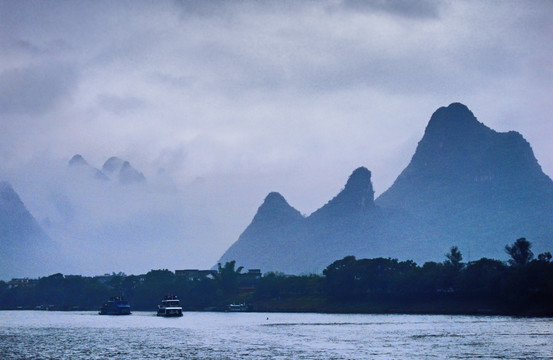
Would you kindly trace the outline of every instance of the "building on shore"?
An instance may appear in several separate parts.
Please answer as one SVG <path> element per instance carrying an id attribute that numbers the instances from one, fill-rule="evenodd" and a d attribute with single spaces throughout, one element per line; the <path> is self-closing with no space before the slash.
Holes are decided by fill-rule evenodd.
<path id="1" fill-rule="evenodd" d="M 186 269 L 184 270 L 175 270 L 175 275 L 180 278 L 183 278 L 189 281 L 197 281 L 208 278 L 214 278 L 217 272 L 216 270 L 208 270 L 190 269 Z"/>

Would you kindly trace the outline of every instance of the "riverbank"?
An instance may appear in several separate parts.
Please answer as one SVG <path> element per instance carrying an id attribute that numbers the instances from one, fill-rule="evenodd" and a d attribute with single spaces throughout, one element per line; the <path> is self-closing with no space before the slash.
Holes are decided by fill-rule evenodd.
<path id="1" fill-rule="evenodd" d="M 448 300 L 431 300 L 408 303 L 398 301 L 376 302 L 369 302 L 335 303 L 321 297 L 297 297 L 299 298 L 277 299 L 246 304 L 248 309 L 243 312 L 260 313 L 310 313 L 333 314 L 359 314 L 422 315 L 466 315 L 536 317 L 546 317 L 553 318 L 552 304 L 548 303 L 540 304 L 535 304 L 531 307 L 524 307 L 515 309 L 496 304 Z M 8 310 L 15 311 L 19 310 L 76 312 L 81 311 L 98 311 L 97 308 L 76 307 L 37 306 L 39 307 L 32 307 L 0 308 L 0 310 Z M 185 312 L 227 312 L 226 307 L 192 308 L 184 308 Z M 132 307 L 133 311 L 155 312 L 156 307 L 136 308 Z"/>
<path id="2" fill-rule="evenodd" d="M 509 308 L 502 304 L 479 303 L 450 300 L 430 300 L 407 303 L 401 301 L 340 303 L 330 302 L 323 298 L 297 298 L 295 299 L 274 300 L 251 304 L 252 311 L 263 312 L 309 313 L 350 314 L 397 314 L 420 315 L 483 315 L 506 316 L 539 317 L 553 317 L 553 304 L 535 304 L 531 307 Z"/>
<path id="3" fill-rule="evenodd" d="M 428 262 L 420 266 L 413 262 L 387 258 L 363 259 L 348 256 L 329 265 L 322 274 L 290 275 L 270 272 L 253 277 L 246 282 L 235 262 L 226 263 L 208 276 L 199 279 L 180 276 L 169 270 L 153 270 L 143 275 L 127 275 L 120 273 L 104 278 L 57 274 L 21 282 L 0 282 L 0 309 L 96 310 L 111 296 L 124 296 L 135 310 L 152 310 L 168 294 L 177 295 L 185 311 L 224 311 L 229 304 L 247 304 L 249 311 L 382 314 L 472 314 L 530 316 L 553 316 L 553 264 L 550 253 L 539 254 L 536 260 L 531 253 L 506 262 L 485 258 L 463 264 L 461 254 L 453 247 L 445 262 Z"/>

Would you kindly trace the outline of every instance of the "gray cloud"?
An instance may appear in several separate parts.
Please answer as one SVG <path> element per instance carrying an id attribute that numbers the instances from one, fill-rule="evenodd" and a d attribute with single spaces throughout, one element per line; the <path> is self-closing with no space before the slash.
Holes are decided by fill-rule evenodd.
<path id="1" fill-rule="evenodd" d="M 220 15 L 229 9 L 232 5 L 230 2 L 222 0 L 205 1 L 183 0 L 174 0 L 174 4 L 176 4 L 178 9 L 181 11 L 183 16 L 196 16 L 209 17 L 215 15 Z"/>
<path id="2" fill-rule="evenodd" d="M 98 96 L 98 106 L 99 106 L 107 111 L 114 113 L 116 115 L 122 115 L 130 111 L 135 111 L 146 106 L 146 104 L 143 100 L 133 96 L 125 96 L 127 97 L 106 94 L 102 94 Z"/>
<path id="3" fill-rule="evenodd" d="M 441 8 L 445 5 L 443 1 L 427 0 L 412 1 L 406 0 L 344 0 L 342 4 L 345 8 L 357 11 L 378 11 L 409 18 L 419 18 L 423 19 L 430 18 L 438 18 Z"/>
<path id="4" fill-rule="evenodd" d="M 77 70 L 72 66 L 65 64 L 46 64 L 32 67 L 10 69 L 4 70 L 0 75 L 0 113 L 7 114 L 42 114 L 51 111 L 54 107 L 70 97 L 76 86 L 78 74 Z"/>
<path id="5" fill-rule="evenodd" d="M 553 52 L 552 2 L 422 1 L 241 1 L 24 2 L 0 1 L 0 156 L 0 174 L 12 182 L 38 219 L 50 218 L 53 229 L 71 208 L 73 222 L 89 218 L 88 223 L 58 235 L 70 243 L 77 232 L 83 243 L 121 228 L 119 224 L 141 225 L 150 214 L 159 227 L 163 218 L 171 219 L 163 240 L 182 250 L 179 258 L 156 258 L 154 265 L 145 258 L 131 271 L 147 271 L 149 266 L 185 265 L 208 268 L 243 230 L 268 191 L 279 191 L 302 212 L 309 214 L 337 193 L 354 167 L 367 166 L 372 172 L 377 193 L 383 192 L 407 164 L 433 110 L 457 100 L 466 103 L 480 120 L 499 131 L 518 130 L 530 141 L 546 173 L 553 175 L 551 143 L 553 105 L 550 100 L 553 80 L 549 65 Z M 75 152 L 83 154 L 90 163 L 99 166 L 113 154 L 128 160 L 148 178 L 148 189 L 120 194 L 117 189 L 106 190 L 87 183 L 72 183 L 58 172 Z M 146 229 L 140 241 L 147 243 L 154 232 Z M 116 271 L 114 264 L 102 259 L 106 271 Z M 126 218 L 129 205 L 134 208 L 131 218 Z M 59 191 L 49 198 L 52 187 Z"/>

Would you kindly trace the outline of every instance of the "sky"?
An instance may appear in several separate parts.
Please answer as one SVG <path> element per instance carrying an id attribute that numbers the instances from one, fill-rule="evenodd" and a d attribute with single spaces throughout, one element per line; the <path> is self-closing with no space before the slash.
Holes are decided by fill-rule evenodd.
<path id="1" fill-rule="evenodd" d="M 454 102 L 464 102 L 481 122 L 498 131 L 518 130 L 530 143 L 546 175 L 553 176 L 553 101 L 553 34 L 553 1 L 406 1 L 402 0 L 264 1 L 11 1 L 0 1 L 0 180 L 8 180 L 52 238 L 72 249 L 93 249 L 99 237 L 119 239 L 140 236 L 132 243 L 145 249 L 140 255 L 130 252 L 125 261 L 99 253 L 78 271 L 93 273 L 114 271 L 143 272 L 151 268 L 210 268 L 248 225 L 267 193 L 278 190 L 298 211 L 308 215 L 337 195 L 354 169 L 362 165 L 371 170 L 376 197 L 388 188 L 408 163 L 434 110 Z M 109 185 L 109 190 L 67 172 L 67 161 L 75 154 L 80 154 L 97 169 L 111 156 L 120 156 L 145 174 L 147 186 L 124 188 Z M 175 248 L 175 254 L 164 256 L 159 247 Z"/>

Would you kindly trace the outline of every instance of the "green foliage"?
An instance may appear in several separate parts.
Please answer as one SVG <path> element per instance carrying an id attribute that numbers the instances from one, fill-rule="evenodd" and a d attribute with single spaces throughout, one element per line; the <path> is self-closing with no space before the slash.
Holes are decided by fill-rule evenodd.
<path id="1" fill-rule="evenodd" d="M 450 252 L 445 255 L 447 259 L 445 263 L 445 265 L 451 267 L 454 271 L 458 271 L 462 269 L 463 268 L 462 259 L 463 259 L 462 255 L 457 246 L 453 246 L 450 250 Z"/>
<path id="2" fill-rule="evenodd" d="M 484 258 L 468 263 L 464 270 L 461 272 L 458 283 L 459 287 L 458 290 L 465 298 L 472 299 L 477 299 L 495 301 L 499 301 L 506 287 L 507 266 L 502 262 L 498 260 Z"/>
<path id="3" fill-rule="evenodd" d="M 512 246 L 506 245 L 505 250 L 511 258 L 508 262 L 512 265 L 524 265 L 530 262 L 533 257 L 533 253 L 530 249 L 532 244 L 524 238 L 518 238 Z"/>
<path id="4" fill-rule="evenodd" d="M 459 313 L 473 313 L 480 309 L 499 314 L 553 315 L 553 265 L 551 253 L 541 253 L 535 261 L 530 250 L 531 244 L 524 239 L 518 239 L 513 245 L 505 247 L 511 255 L 510 266 L 498 260 L 484 258 L 464 264 L 459 250 L 455 247 L 451 248 L 443 263 L 427 262 L 420 266 L 413 262 L 387 258 L 357 259 L 353 256 L 347 256 L 330 264 L 321 275 L 291 276 L 279 273 L 267 273 L 259 280 L 254 291 L 245 293 L 239 287 L 242 268 L 233 261 L 218 265 L 218 271 L 211 277 L 194 280 L 179 277 L 169 270 L 153 270 L 142 276 L 127 276 L 122 273 L 114 274 L 108 279 L 56 274 L 38 279 L 30 286 L 9 287 L 9 283 L 0 281 L 0 309 L 31 308 L 44 305 L 62 310 L 83 309 L 96 309 L 110 296 L 121 295 L 127 298 L 134 310 L 155 311 L 157 305 L 164 295 L 173 294 L 179 296 L 185 310 L 222 309 L 231 302 L 246 301 L 255 308 L 264 310 L 307 311 L 389 311 Z"/>
<path id="5" fill-rule="evenodd" d="M 551 262 L 552 256 L 553 255 L 549 252 L 545 252 L 538 255 L 538 261 L 543 262 L 547 262 L 545 263 Z"/>
<path id="6" fill-rule="evenodd" d="M 464 312 L 476 311 L 482 309 L 496 313 L 519 314 L 544 314 L 553 315 L 553 264 L 549 253 L 540 254 L 537 260 L 532 260 L 531 244 L 524 239 L 519 239 L 511 246 L 505 247 L 512 250 L 511 268 L 501 261 L 485 258 L 465 264 L 462 263 L 462 255 L 457 247 L 452 247 L 443 263 L 427 262 L 421 267 L 412 262 L 401 262 L 395 259 L 356 259 L 351 255 L 331 264 L 324 270 L 325 280 L 325 293 L 330 300 L 338 304 L 351 303 L 361 303 L 368 307 L 377 305 L 384 307 L 393 304 L 401 309 L 409 309 L 417 304 L 423 304 L 427 311 Z M 446 311 L 428 304 L 445 304 Z"/>
<path id="7" fill-rule="evenodd" d="M 299 276 L 293 275 L 287 275 L 280 273 L 271 272 L 264 275 L 256 288 L 253 299 L 254 301 L 259 300 L 279 300 L 285 298 L 293 298 L 309 296 L 321 296 L 324 280 L 321 276 L 315 275 L 303 275 Z"/>
<path id="8" fill-rule="evenodd" d="M 238 294 L 239 276 L 244 267 L 241 266 L 235 269 L 236 263 L 233 259 L 233 261 L 227 262 L 222 267 L 220 263 L 218 263 L 218 271 L 215 279 L 218 285 L 222 297 L 225 299 L 227 303 L 230 303 L 238 301 Z"/>
<path id="9" fill-rule="evenodd" d="M 329 298 L 335 300 L 339 300 L 356 301 L 361 299 L 390 297 L 403 294 L 412 286 L 412 279 L 414 274 L 418 268 L 414 262 L 410 261 L 400 262 L 396 259 L 385 258 L 367 259 L 356 260 L 354 256 L 348 256 L 343 259 L 335 262 L 327 267 L 323 272 L 326 278 L 326 292 Z"/>

